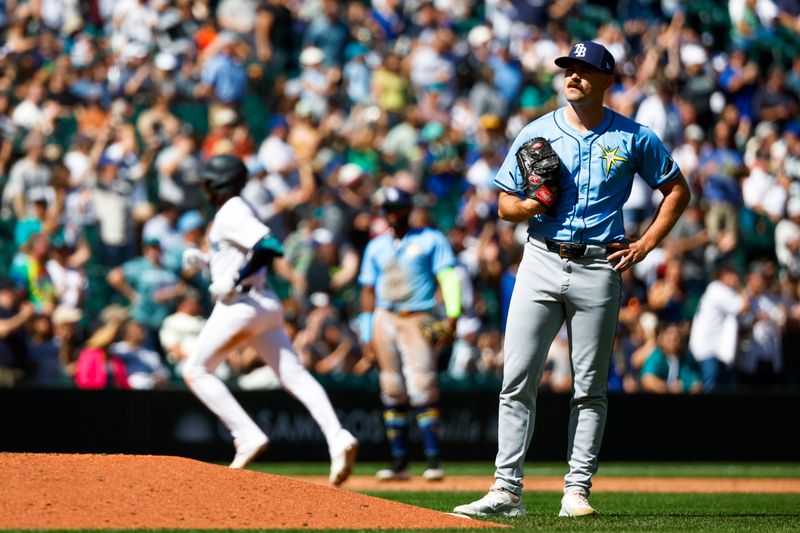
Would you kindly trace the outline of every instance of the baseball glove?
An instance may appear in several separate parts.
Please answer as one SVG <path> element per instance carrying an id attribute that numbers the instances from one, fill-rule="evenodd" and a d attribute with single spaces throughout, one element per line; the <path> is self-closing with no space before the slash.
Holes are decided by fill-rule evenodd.
<path id="1" fill-rule="evenodd" d="M 448 323 L 442 320 L 438 320 L 432 316 L 428 316 L 419 322 L 419 327 L 422 335 L 428 343 L 435 344 L 443 341 L 447 341 L 451 339 L 454 333 Z"/>
<path id="2" fill-rule="evenodd" d="M 519 149 L 516 154 L 517 163 L 524 180 L 524 193 L 527 198 L 536 200 L 549 208 L 556 202 L 558 195 L 558 180 L 560 173 L 560 159 L 546 138 L 537 137 L 525 142 Z"/>

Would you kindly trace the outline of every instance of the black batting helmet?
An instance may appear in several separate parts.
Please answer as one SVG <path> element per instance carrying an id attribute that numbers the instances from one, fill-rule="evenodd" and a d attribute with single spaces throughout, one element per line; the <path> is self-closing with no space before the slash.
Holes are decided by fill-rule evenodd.
<path id="1" fill-rule="evenodd" d="M 207 189 L 216 196 L 227 194 L 238 194 L 245 185 L 248 177 L 248 172 L 247 168 L 239 158 L 231 155 L 218 155 L 209 159 L 201 173 L 201 177 Z"/>

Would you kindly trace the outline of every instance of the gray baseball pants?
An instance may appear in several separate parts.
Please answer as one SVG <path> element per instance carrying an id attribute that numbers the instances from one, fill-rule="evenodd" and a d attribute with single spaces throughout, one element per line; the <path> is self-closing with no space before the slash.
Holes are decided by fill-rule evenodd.
<path id="1" fill-rule="evenodd" d="M 506 327 L 504 346 L 505 358 L 503 384 L 499 399 L 498 453 L 496 459 L 495 485 L 518 494 L 522 492 L 523 464 L 533 434 L 536 411 L 536 397 L 550 345 L 566 320 L 574 382 L 568 431 L 568 447 L 567 456 L 569 471 L 565 477 L 565 490 L 575 487 L 590 489 L 592 475 L 597 471 L 597 459 L 607 414 L 607 382 L 620 305 L 621 278 L 608 261 L 601 246 L 595 254 L 568 260 L 548 250 L 543 240 L 531 237 L 525 246 L 511 300 Z"/>

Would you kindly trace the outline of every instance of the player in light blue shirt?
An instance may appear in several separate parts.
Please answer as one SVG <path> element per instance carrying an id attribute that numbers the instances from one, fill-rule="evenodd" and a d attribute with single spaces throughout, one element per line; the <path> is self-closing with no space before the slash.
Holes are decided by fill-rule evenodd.
<path id="1" fill-rule="evenodd" d="M 440 231 L 430 228 L 412 228 L 402 239 L 397 239 L 392 232 L 385 232 L 371 240 L 365 250 L 359 277 L 359 284 L 375 287 L 375 308 L 403 312 L 431 311 L 438 305 L 435 297 L 437 285 L 436 275 L 446 269 L 454 267 L 456 263 L 455 256 L 447 239 Z"/>
<path id="2" fill-rule="evenodd" d="M 601 44 L 587 41 L 575 43 L 568 56 L 557 58 L 555 64 L 565 70 L 563 90 L 568 105 L 544 116 L 526 126 L 517 137 L 495 180 L 499 192 L 499 217 L 510 222 L 527 222 L 529 236 L 519 268 L 508 312 L 504 343 L 504 374 L 500 400 L 495 482 L 488 494 L 476 501 L 453 509 L 461 514 L 518 516 L 526 513 L 521 498 L 524 460 L 532 438 L 536 409 L 536 394 L 551 343 L 562 325 L 566 322 L 574 380 L 568 431 L 568 472 L 564 480 L 564 494 L 559 515 L 572 517 L 597 514 L 588 499 L 606 420 L 608 375 L 620 304 L 622 272 L 643 259 L 664 239 L 690 201 L 690 191 L 682 174 L 653 131 L 604 107 L 603 96 L 613 83 L 614 58 Z M 528 139 L 546 138 L 561 161 L 555 184 L 547 183 L 558 197 L 549 209 L 531 191 L 527 196 L 516 160 L 517 151 Z M 652 187 L 665 195 L 650 225 L 640 237 L 626 240 L 622 208 L 630 193 L 633 179 L 637 173 Z"/>
<path id="3" fill-rule="evenodd" d="M 432 331 L 431 324 L 439 324 L 451 341 L 461 309 L 460 279 L 455 269 L 456 260 L 448 240 L 441 232 L 430 228 L 412 228 L 409 223 L 411 196 L 401 189 L 392 187 L 385 190 L 382 204 L 390 229 L 370 241 L 363 256 L 360 275 L 362 312 L 359 318 L 360 337 L 365 354 L 374 353 L 380 372 L 381 399 L 384 406 L 384 418 L 392 459 L 390 467 L 377 472 L 376 477 L 383 480 L 409 480 L 407 444 L 409 431 L 409 411 L 413 410 L 422 436 L 427 465 L 422 476 L 429 480 L 441 480 L 444 475 L 440 462 L 439 436 L 440 422 L 436 356 L 431 340 L 423 335 L 423 330 Z M 446 317 L 445 321 L 434 321 L 437 282 L 441 289 Z"/>
<path id="4" fill-rule="evenodd" d="M 545 137 L 550 143 L 562 161 L 562 175 L 559 184 L 559 197 L 552 212 L 536 214 L 529 221 L 529 234 L 554 240 L 593 244 L 619 242 L 625 239 L 622 207 L 629 197 L 634 177 L 637 172 L 649 186 L 655 189 L 680 176 L 680 170 L 652 130 L 604 107 L 601 123 L 584 133 L 570 126 L 564 116 L 566 108 L 560 108 L 527 125 L 517 137 L 495 179 L 495 183 L 502 191 L 523 198 L 523 180 L 514 155 L 523 143 L 534 137 Z"/>

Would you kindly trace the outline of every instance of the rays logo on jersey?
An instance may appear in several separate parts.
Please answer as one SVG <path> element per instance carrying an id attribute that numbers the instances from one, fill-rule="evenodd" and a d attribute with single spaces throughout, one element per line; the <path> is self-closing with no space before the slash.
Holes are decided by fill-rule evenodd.
<path id="1" fill-rule="evenodd" d="M 608 176 L 612 168 L 617 168 L 621 162 L 627 161 L 627 158 L 617 154 L 619 147 L 611 148 L 599 145 L 604 155 L 599 155 L 600 159 L 604 159 L 606 163 L 605 166 L 605 172 L 606 176 Z"/>

